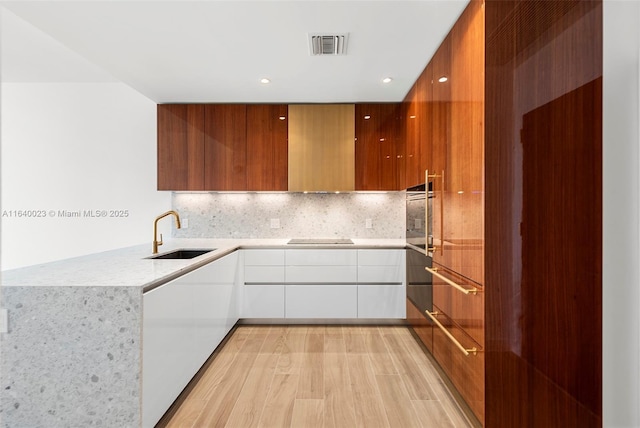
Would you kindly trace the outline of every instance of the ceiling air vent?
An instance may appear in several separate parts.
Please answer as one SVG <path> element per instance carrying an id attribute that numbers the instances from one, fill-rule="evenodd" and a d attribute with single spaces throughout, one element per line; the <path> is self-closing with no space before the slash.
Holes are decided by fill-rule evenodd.
<path id="1" fill-rule="evenodd" d="M 346 55 L 346 46 L 348 37 L 348 33 L 344 34 L 331 35 L 321 34 L 309 34 L 311 55 Z"/>

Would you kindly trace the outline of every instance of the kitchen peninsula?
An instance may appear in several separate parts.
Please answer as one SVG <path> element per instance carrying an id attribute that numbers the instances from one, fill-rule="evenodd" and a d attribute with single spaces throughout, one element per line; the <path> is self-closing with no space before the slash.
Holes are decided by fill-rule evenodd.
<path id="1" fill-rule="evenodd" d="M 144 292 L 151 290 L 239 250 L 275 250 L 292 249 L 287 244 L 288 239 L 174 239 L 166 243 L 161 254 L 180 248 L 216 249 L 189 260 L 151 260 L 151 245 L 143 245 L 2 272 L 3 289 L 2 306 L 9 312 L 9 333 L 4 335 L 2 366 L 3 375 L 1 412 L 3 423 L 8 426 L 141 426 L 143 415 L 142 367 L 143 355 Z M 405 244 L 403 239 L 353 239 L 354 244 L 347 246 L 352 251 L 391 249 L 402 250 Z M 294 251 L 345 248 L 343 244 L 321 245 L 296 245 Z M 234 312 L 237 320 L 241 313 L 240 300 Z"/>

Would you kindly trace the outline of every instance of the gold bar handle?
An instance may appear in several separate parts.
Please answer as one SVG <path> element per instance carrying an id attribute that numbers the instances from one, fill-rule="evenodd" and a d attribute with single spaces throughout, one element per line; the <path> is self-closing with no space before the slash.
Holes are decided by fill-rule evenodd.
<path id="1" fill-rule="evenodd" d="M 445 334 L 456 346 L 458 348 L 466 355 L 464 356 L 469 356 L 470 354 L 477 355 L 478 349 L 474 347 L 466 349 L 435 317 L 439 314 L 437 311 L 432 313 L 427 310 L 425 312 L 429 317 Z"/>
<path id="2" fill-rule="evenodd" d="M 433 268 L 425 267 L 425 270 L 444 281 L 456 289 L 465 294 L 471 294 L 475 295 L 479 290 L 475 288 L 471 289 L 467 289 L 462 286 L 438 273 L 438 268 Z"/>

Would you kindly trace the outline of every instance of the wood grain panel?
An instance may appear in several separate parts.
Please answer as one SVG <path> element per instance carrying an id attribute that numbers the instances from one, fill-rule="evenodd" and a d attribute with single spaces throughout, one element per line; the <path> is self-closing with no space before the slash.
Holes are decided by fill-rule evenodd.
<path id="1" fill-rule="evenodd" d="M 433 276 L 433 303 L 439 307 L 459 328 L 461 328 L 478 343 L 484 347 L 484 295 L 483 288 L 478 284 L 470 281 L 464 277 L 441 266 L 434 262 L 433 267 L 438 269 L 438 273 L 466 289 L 474 290 L 480 290 L 475 294 L 465 294 L 450 285 L 440 278 Z"/>
<path id="2" fill-rule="evenodd" d="M 602 285 L 601 278 L 602 226 L 601 149 L 602 124 L 602 2 L 509 2 L 488 0 L 486 4 L 486 143 L 485 161 L 486 199 L 485 235 L 486 317 L 486 426 L 567 426 L 602 427 L 601 326 Z"/>
<path id="3" fill-rule="evenodd" d="M 254 191 L 286 191 L 288 184 L 288 105 L 275 104 L 263 105 L 250 103 L 247 107 L 247 120 L 246 124 L 247 140 L 247 190 Z"/>
<path id="4" fill-rule="evenodd" d="M 429 174 L 437 176 L 430 179 L 433 184 L 432 214 L 433 222 L 433 233 L 434 243 L 438 249 L 433 255 L 433 259 L 444 266 L 453 266 L 451 254 L 445 246 L 445 242 L 449 236 L 449 232 L 444 225 L 450 226 L 454 220 L 444 217 L 445 209 L 449 204 L 444 200 L 449 198 L 446 183 L 448 175 L 445 171 L 448 165 L 449 148 L 451 143 L 450 137 L 451 119 L 451 81 L 440 82 L 437 80 L 443 77 L 449 78 L 451 73 L 451 35 L 445 38 L 432 59 L 430 64 L 433 69 L 432 98 L 430 105 L 431 119 L 431 134 L 432 154 L 431 161 L 428 166 Z"/>
<path id="5" fill-rule="evenodd" d="M 420 171 L 420 145 L 421 141 L 420 128 L 420 121 L 424 119 L 419 102 L 419 86 L 417 80 L 404 99 L 405 106 L 405 110 L 403 119 L 404 123 L 404 132 L 403 136 L 406 149 L 405 172 L 405 181 L 404 188 L 415 186 L 424 182 L 424 171 Z"/>
<path id="6" fill-rule="evenodd" d="M 475 355 L 471 354 L 466 356 L 440 328 L 434 328 L 434 353 L 434 357 L 481 423 L 484 423 L 485 407 L 485 376 L 483 347 L 472 339 L 465 331 L 457 326 L 441 309 L 434 305 L 434 311 L 438 313 L 437 320 L 467 349 L 476 348 L 479 352 Z"/>
<path id="7" fill-rule="evenodd" d="M 382 185 L 381 182 L 382 156 L 380 147 L 379 136 L 382 124 L 380 112 L 381 104 L 361 103 L 355 104 L 355 190 L 381 190 Z"/>
<path id="8" fill-rule="evenodd" d="M 205 174 L 205 190 L 247 190 L 247 152 L 246 129 L 246 105 L 240 104 L 206 104 L 205 109 L 205 149 L 204 153 L 206 169 Z"/>
<path id="9" fill-rule="evenodd" d="M 202 105 L 171 104 L 162 104 L 157 106 L 157 182 L 158 190 L 204 190 L 204 109 Z"/>
<path id="10" fill-rule="evenodd" d="M 596 411 L 601 411 L 601 391 L 596 387 L 601 380 L 601 259 L 593 254 L 601 254 L 601 203 L 593 203 L 602 199 L 601 179 L 602 173 L 601 137 L 602 124 L 598 106 L 601 106 L 602 80 L 598 79 L 564 95 L 524 115 L 522 135 L 523 155 L 523 195 L 522 242 L 523 270 L 522 294 L 528 303 L 525 308 L 526 338 L 522 352 L 530 363 L 586 406 Z M 575 117 L 590 117 L 590 121 L 579 126 L 566 126 Z M 543 251 L 543 247 L 556 245 L 551 252 Z M 587 321 L 590 328 L 584 329 Z"/>
<path id="11" fill-rule="evenodd" d="M 419 182 L 424 182 L 424 172 L 431 166 L 433 154 L 432 133 L 432 111 L 431 111 L 433 99 L 433 66 L 430 62 L 422 73 L 417 82 L 417 92 L 418 111 L 419 113 L 417 117 L 419 130 L 419 153 L 418 174 L 420 175 Z"/>
<path id="12" fill-rule="evenodd" d="M 408 323 L 429 351 L 433 354 L 433 325 L 419 309 L 407 297 L 406 306 L 406 319 Z"/>
<path id="13" fill-rule="evenodd" d="M 401 103 L 360 103 L 355 105 L 355 134 L 356 138 L 355 153 L 355 182 L 356 190 L 393 190 L 404 189 L 404 183 L 400 183 L 398 169 L 398 145 L 402 145 L 402 141 L 398 134 L 398 128 L 400 116 Z"/>
<path id="14" fill-rule="evenodd" d="M 289 105 L 289 157 L 288 190 L 293 191 L 351 191 L 355 189 L 355 113 L 353 104 L 321 104 L 316 105 Z"/>

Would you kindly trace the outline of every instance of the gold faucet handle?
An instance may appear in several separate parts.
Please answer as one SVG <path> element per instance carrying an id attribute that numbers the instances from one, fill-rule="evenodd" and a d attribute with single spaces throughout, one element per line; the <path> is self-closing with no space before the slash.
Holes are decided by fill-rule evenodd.
<path id="1" fill-rule="evenodd" d="M 161 232 L 160 234 L 160 238 L 158 242 L 157 243 L 158 246 L 163 245 L 163 237 Z"/>

